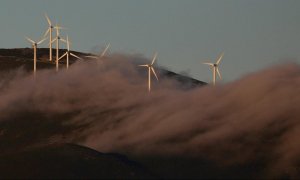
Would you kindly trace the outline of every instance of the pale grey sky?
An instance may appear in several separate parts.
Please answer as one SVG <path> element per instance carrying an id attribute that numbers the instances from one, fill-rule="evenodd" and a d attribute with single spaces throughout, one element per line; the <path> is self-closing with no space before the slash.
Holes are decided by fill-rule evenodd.
<path id="1" fill-rule="evenodd" d="M 89 52 L 99 47 L 103 47 L 108 42 L 112 44 L 111 52 L 139 53 L 151 58 L 154 52 L 158 50 L 158 64 L 176 72 L 184 72 L 197 79 L 204 81 L 211 81 L 211 72 L 207 66 L 200 64 L 208 59 L 214 60 L 221 52 L 225 52 L 224 58 L 220 68 L 225 83 L 231 81 L 251 72 L 280 63 L 291 61 L 300 61 L 300 0 L 146 0 L 58 0 L 2 0 L 0 8 L 1 33 L 0 38 L 0 48 L 10 48 L 31 47 L 24 39 L 25 35 L 36 39 L 41 37 L 47 28 L 47 24 L 44 15 L 45 11 L 53 22 L 57 22 L 69 29 L 61 33 L 68 33 L 73 43 L 73 49 L 78 51 Z"/>

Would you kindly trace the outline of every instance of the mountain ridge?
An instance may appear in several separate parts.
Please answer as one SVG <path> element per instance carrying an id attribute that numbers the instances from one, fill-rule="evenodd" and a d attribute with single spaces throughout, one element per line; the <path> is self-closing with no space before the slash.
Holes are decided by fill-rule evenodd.
<path id="1" fill-rule="evenodd" d="M 0 71 L 7 71 L 19 68 L 23 66 L 28 73 L 32 70 L 33 62 L 33 50 L 30 48 L 21 48 L 5 49 L 1 48 L 0 51 L 0 61 L 1 65 L 0 67 Z M 177 80 L 181 84 L 185 86 L 182 88 L 188 89 L 193 88 L 199 86 L 205 85 L 208 83 L 183 75 L 179 74 L 169 70 L 160 67 L 158 68 L 163 77 Z M 49 48 L 37 48 L 37 69 L 44 69 L 55 68 L 55 61 L 49 62 Z M 84 56 L 93 55 L 90 53 L 86 53 L 75 51 L 69 51 L 81 57 Z M 69 61 L 71 65 L 77 61 L 77 59 L 71 56 Z M 64 54 L 67 50 L 65 49 L 60 49 L 58 54 Z M 59 64 L 65 64 L 65 61 L 60 61 Z M 57 50 L 53 49 L 54 56 Z"/>

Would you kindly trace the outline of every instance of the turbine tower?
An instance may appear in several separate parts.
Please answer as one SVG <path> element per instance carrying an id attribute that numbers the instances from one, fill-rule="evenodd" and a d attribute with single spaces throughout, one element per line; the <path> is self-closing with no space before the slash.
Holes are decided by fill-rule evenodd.
<path id="1" fill-rule="evenodd" d="M 58 60 L 58 61 L 64 57 L 66 56 L 67 61 L 66 63 L 66 67 L 68 70 L 69 66 L 69 56 L 72 56 L 76 58 L 81 59 L 81 58 L 74 54 L 70 52 L 70 44 L 71 44 L 67 35 L 67 41 L 66 39 L 67 45 L 67 52 L 62 55 Z"/>
<path id="2" fill-rule="evenodd" d="M 224 55 L 224 52 L 222 53 L 221 54 L 217 60 L 216 63 L 202 63 L 208 65 L 211 67 L 212 67 L 213 73 L 213 85 L 217 84 L 216 83 L 216 73 L 218 73 L 219 78 L 222 79 L 218 66 L 219 66 L 219 64 L 221 61 Z"/>
<path id="3" fill-rule="evenodd" d="M 52 44 L 55 40 L 56 42 L 56 71 L 58 71 L 58 67 L 59 51 L 59 41 L 62 41 L 66 43 L 68 42 L 66 40 L 61 38 L 60 36 L 59 29 L 66 29 L 62 27 L 61 27 L 57 25 L 54 27 L 56 30 L 56 38 L 51 41 Z"/>
<path id="4" fill-rule="evenodd" d="M 45 32 L 44 37 L 48 35 L 49 33 L 49 61 L 52 61 L 52 42 L 51 44 L 52 40 L 52 31 L 54 27 L 51 22 L 49 18 L 45 12 L 45 16 L 49 26 L 48 27 L 47 31 Z"/>
<path id="5" fill-rule="evenodd" d="M 138 65 L 140 66 L 147 67 L 148 69 L 148 90 L 150 93 L 151 89 L 151 70 L 152 72 L 156 78 L 158 82 L 158 78 L 156 73 L 153 67 L 153 65 L 157 57 L 157 53 L 155 53 L 153 58 L 151 64 Z"/>
<path id="6" fill-rule="evenodd" d="M 34 52 L 34 56 L 33 61 L 34 59 L 34 67 L 33 65 L 34 77 L 36 73 L 36 69 L 37 55 L 37 45 L 42 43 L 46 38 L 43 39 L 37 42 L 36 42 L 31 39 L 27 37 L 25 37 L 32 45 Z"/>

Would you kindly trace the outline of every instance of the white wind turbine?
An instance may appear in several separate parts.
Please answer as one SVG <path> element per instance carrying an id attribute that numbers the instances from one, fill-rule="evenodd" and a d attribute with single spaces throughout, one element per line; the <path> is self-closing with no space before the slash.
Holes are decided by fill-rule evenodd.
<path id="1" fill-rule="evenodd" d="M 151 90 L 151 70 L 155 76 L 158 82 L 158 78 L 156 73 L 153 67 L 153 65 L 157 57 L 157 53 L 155 53 L 153 58 L 151 64 L 138 65 L 140 66 L 147 67 L 148 69 L 148 89 L 149 93 Z"/>
<path id="2" fill-rule="evenodd" d="M 37 45 L 42 43 L 46 38 L 43 39 L 37 42 L 36 42 L 31 39 L 27 37 L 25 37 L 32 45 L 34 52 L 34 56 L 33 61 L 34 59 L 34 68 L 33 66 L 34 75 L 34 77 L 36 73 L 36 69 L 37 57 Z"/>
<path id="3" fill-rule="evenodd" d="M 58 71 L 58 67 L 59 51 L 59 41 L 62 41 L 66 43 L 68 42 L 66 40 L 61 38 L 60 36 L 59 29 L 66 29 L 62 27 L 61 27 L 57 25 L 54 27 L 56 30 L 56 38 L 51 41 L 52 44 L 55 40 L 56 42 L 56 71 Z"/>
<path id="4" fill-rule="evenodd" d="M 110 47 L 110 42 L 103 51 L 100 56 L 100 58 L 103 58 L 106 54 L 108 50 Z"/>
<path id="5" fill-rule="evenodd" d="M 64 57 L 66 56 L 67 61 L 66 63 L 66 67 L 68 70 L 69 66 L 69 56 L 72 56 L 76 58 L 81 59 L 81 58 L 74 54 L 70 52 L 70 44 L 71 44 L 67 35 L 67 41 L 66 39 L 67 45 L 67 52 L 62 55 L 58 60 L 58 61 Z"/>
<path id="6" fill-rule="evenodd" d="M 84 57 L 96 59 L 98 60 L 103 58 L 106 54 L 110 46 L 110 42 L 105 48 L 100 55 L 96 56 L 94 55 L 88 56 L 86 56 Z"/>
<path id="7" fill-rule="evenodd" d="M 213 85 L 217 84 L 216 83 L 216 73 L 218 73 L 219 78 L 222 79 L 218 66 L 219 66 L 219 64 L 221 61 L 224 55 L 224 52 L 222 53 L 221 54 L 217 60 L 216 63 L 202 63 L 208 65 L 211 67 L 212 67 L 213 73 Z"/>
<path id="8" fill-rule="evenodd" d="M 54 27 L 51 22 L 49 18 L 45 12 L 45 16 L 49 26 L 48 27 L 47 31 L 45 32 L 44 37 L 48 35 L 49 33 L 49 61 L 52 61 L 52 42 L 51 44 L 52 40 L 52 31 Z"/>

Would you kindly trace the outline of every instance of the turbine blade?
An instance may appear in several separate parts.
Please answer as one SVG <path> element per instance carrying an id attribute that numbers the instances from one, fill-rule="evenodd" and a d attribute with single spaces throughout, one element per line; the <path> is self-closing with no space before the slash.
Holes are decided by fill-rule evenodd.
<path id="1" fill-rule="evenodd" d="M 37 44 L 41 44 L 42 42 L 46 40 L 46 38 L 44 38 L 38 42 L 37 43 Z"/>
<path id="2" fill-rule="evenodd" d="M 153 65 L 157 57 L 157 51 L 154 55 L 151 65 Z"/>
<path id="3" fill-rule="evenodd" d="M 70 55 L 79 59 L 83 59 L 81 58 L 76 55 L 72 53 L 70 53 Z"/>
<path id="4" fill-rule="evenodd" d="M 159 80 L 157 75 L 153 67 L 151 67 L 151 69 L 157 80 L 158 81 Z"/>
<path id="5" fill-rule="evenodd" d="M 56 27 L 55 26 L 56 31 L 56 35 L 59 36 L 60 34 L 59 33 L 59 29 Z"/>
<path id="6" fill-rule="evenodd" d="M 70 43 L 71 42 L 67 41 L 67 50 L 70 51 Z"/>
<path id="7" fill-rule="evenodd" d="M 56 41 L 57 39 L 57 37 L 55 38 L 50 42 L 52 43 Z M 49 42 L 49 44 L 50 44 L 50 43 Z"/>
<path id="8" fill-rule="evenodd" d="M 35 44 L 35 41 L 34 41 L 28 37 L 25 37 L 27 40 L 33 44 Z"/>
<path id="9" fill-rule="evenodd" d="M 148 65 L 146 64 L 144 65 L 139 65 L 137 66 L 148 67 Z"/>
<path id="10" fill-rule="evenodd" d="M 54 28 L 59 29 L 65 29 L 63 30 L 67 29 L 67 28 L 60 26 L 57 24 L 56 25 Z"/>
<path id="11" fill-rule="evenodd" d="M 58 37 L 60 35 L 59 30 L 62 29 L 68 29 L 63 27 L 62 27 L 58 25 L 58 23 L 56 23 L 56 25 L 53 27 L 57 30 L 56 31 Z"/>
<path id="12" fill-rule="evenodd" d="M 69 52 L 70 50 L 70 42 L 67 34 L 67 48 Z"/>
<path id="13" fill-rule="evenodd" d="M 64 53 L 58 60 L 58 61 L 63 58 L 63 57 L 67 55 L 68 52 Z"/>
<path id="14" fill-rule="evenodd" d="M 48 28 L 43 37 L 48 36 L 46 35 L 50 32 L 50 28 Z"/>
<path id="15" fill-rule="evenodd" d="M 50 26 L 51 26 L 51 22 L 49 18 L 45 12 L 45 16 L 49 25 Z"/>
<path id="16" fill-rule="evenodd" d="M 220 78 L 221 80 L 222 78 L 218 68 L 216 68 L 216 70 L 218 74 L 218 75 Z"/>
<path id="17" fill-rule="evenodd" d="M 212 63 L 202 63 L 204 64 L 212 66 L 215 64 Z"/>
<path id="18" fill-rule="evenodd" d="M 110 47 L 110 42 L 106 47 L 102 53 L 100 57 L 102 58 L 106 53 L 109 47 Z"/>
<path id="19" fill-rule="evenodd" d="M 65 43 L 66 43 L 68 42 L 64 39 L 60 38 L 59 40 Z"/>
<path id="20" fill-rule="evenodd" d="M 221 61 L 224 55 L 224 51 L 223 54 L 222 52 L 218 59 L 216 63 L 217 64 L 219 64 Z"/>
<path id="21" fill-rule="evenodd" d="M 59 29 L 63 29 L 66 30 L 67 28 L 60 26 L 56 27 Z"/>

